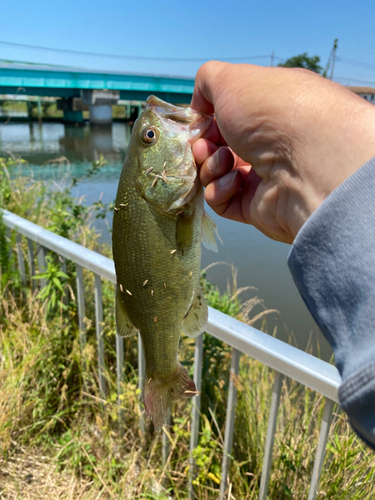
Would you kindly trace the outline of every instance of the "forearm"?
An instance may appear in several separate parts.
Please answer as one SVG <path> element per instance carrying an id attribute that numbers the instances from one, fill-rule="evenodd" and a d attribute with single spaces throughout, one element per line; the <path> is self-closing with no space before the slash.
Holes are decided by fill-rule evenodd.
<path id="1" fill-rule="evenodd" d="M 375 227 L 374 223 L 375 211 L 375 158 L 373 158 L 329 195 L 307 221 L 297 235 L 288 259 L 288 263 L 295 282 L 308 308 L 322 331 L 334 349 L 336 365 L 343 379 L 339 394 L 341 403 L 347 413 L 354 429 L 375 449 Z"/>

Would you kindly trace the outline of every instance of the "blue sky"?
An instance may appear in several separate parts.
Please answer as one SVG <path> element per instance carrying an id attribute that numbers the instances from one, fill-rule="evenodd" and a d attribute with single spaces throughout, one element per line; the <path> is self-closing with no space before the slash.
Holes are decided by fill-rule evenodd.
<path id="1" fill-rule="evenodd" d="M 193 76 L 204 60 L 215 59 L 269 65 L 274 50 L 275 64 L 291 56 L 305 52 L 321 57 L 322 66 L 326 65 L 335 38 L 339 39 L 334 79 L 344 84 L 375 86 L 375 5 L 373 0 L 318 0 L 280 1 L 270 0 L 246 1 L 162 0 L 155 1 L 143 0 L 128 1 L 68 0 L 59 2 L 9 0 L 1 2 L 1 20 L 0 42 L 14 43 L 86 52 L 132 56 L 140 59 L 96 57 L 16 47 L 0 43 L 0 59 L 45 63 L 97 69 L 160 74 Z M 152 58 L 171 58 L 175 61 L 152 60 Z M 182 59 L 196 59 L 187 62 Z"/>

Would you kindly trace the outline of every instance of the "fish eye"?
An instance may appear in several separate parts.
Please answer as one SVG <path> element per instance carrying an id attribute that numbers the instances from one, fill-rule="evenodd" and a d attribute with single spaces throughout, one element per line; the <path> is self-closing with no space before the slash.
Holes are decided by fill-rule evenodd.
<path id="1" fill-rule="evenodd" d="M 153 143 L 157 139 L 157 135 L 155 130 L 152 128 L 146 128 L 142 130 L 141 134 L 141 138 L 144 143 L 148 145 Z"/>

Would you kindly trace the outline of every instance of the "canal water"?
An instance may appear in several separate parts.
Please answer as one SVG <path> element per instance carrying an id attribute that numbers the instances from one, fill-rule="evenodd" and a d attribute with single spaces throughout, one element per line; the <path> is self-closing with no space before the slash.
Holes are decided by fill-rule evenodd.
<path id="1" fill-rule="evenodd" d="M 207 272 L 207 279 L 217 285 L 224 292 L 231 281 L 231 268 L 226 264 L 233 264 L 237 270 L 237 287 L 254 287 L 242 294 L 244 300 L 256 297 L 262 300 L 266 309 L 277 309 L 279 313 L 270 313 L 267 317 L 267 326 L 268 332 L 303 349 L 311 345 L 312 352 L 327 360 L 331 357 L 331 349 L 319 331 L 298 293 L 291 278 L 286 261 L 290 246 L 269 240 L 253 227 L 222 219 L 208 209 L 215 221 L 224 244 L 219 244 L 218 254 L 202 249 L 202 268 L 218 262 L 225 262 L 211 267 Z M 25 167 L 27 174 L 31 170 L 35 178 L 45 180 L 53 180 L 57 186 L 63 186 L 73 177 L 82 178 L 94 160 L 98 160 L 102 154 L 107 163 L 98 174 L 90 178 L 79 181 L 73 192 L 76 197 L 84 197 L 84 203 L 91 204 L 100 199 L 105 203 L 112 202 L 115 198 L 122 165 L 131 133 L 131 125 L 123 123 L 113 123 L 111 128 L 105 129 L 90 128 L 89 124 L 78 127 L 56 123 L 18 123 L 10 121 L 6 124 L 0 124 L 0 155 L 11 154 L 24 158 L 30 163 Z M 110 216 L 105 220 L 96 222 L 104 241 L 110 241 L 110 229 L 112 221 Z M 262 311 L 262 306 L 258 304 L 253 311 L 253 316 Z M 51 163 L 51 160 L 60 159 L 59 163 Z M 261 327 L 261 320 L 253 326 Z"/>

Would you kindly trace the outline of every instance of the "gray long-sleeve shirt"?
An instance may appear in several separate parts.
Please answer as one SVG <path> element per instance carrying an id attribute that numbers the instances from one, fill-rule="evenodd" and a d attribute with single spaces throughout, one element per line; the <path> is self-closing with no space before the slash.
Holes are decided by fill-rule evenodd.
<path id="1" fill-rule="evenodd" d="M 307 306 L 321 330 L 332 346 L 335 354 L 335 363 L 343 379 L 339 392 L 340 403 L 347 414 L 354 429 L 368 445 L 375 449 L 375 158 L 373 158 L 331 193 L 310 217 L 299 231 L 291 249 L 288 259 L 288 264 L 295 282 Z"/>

